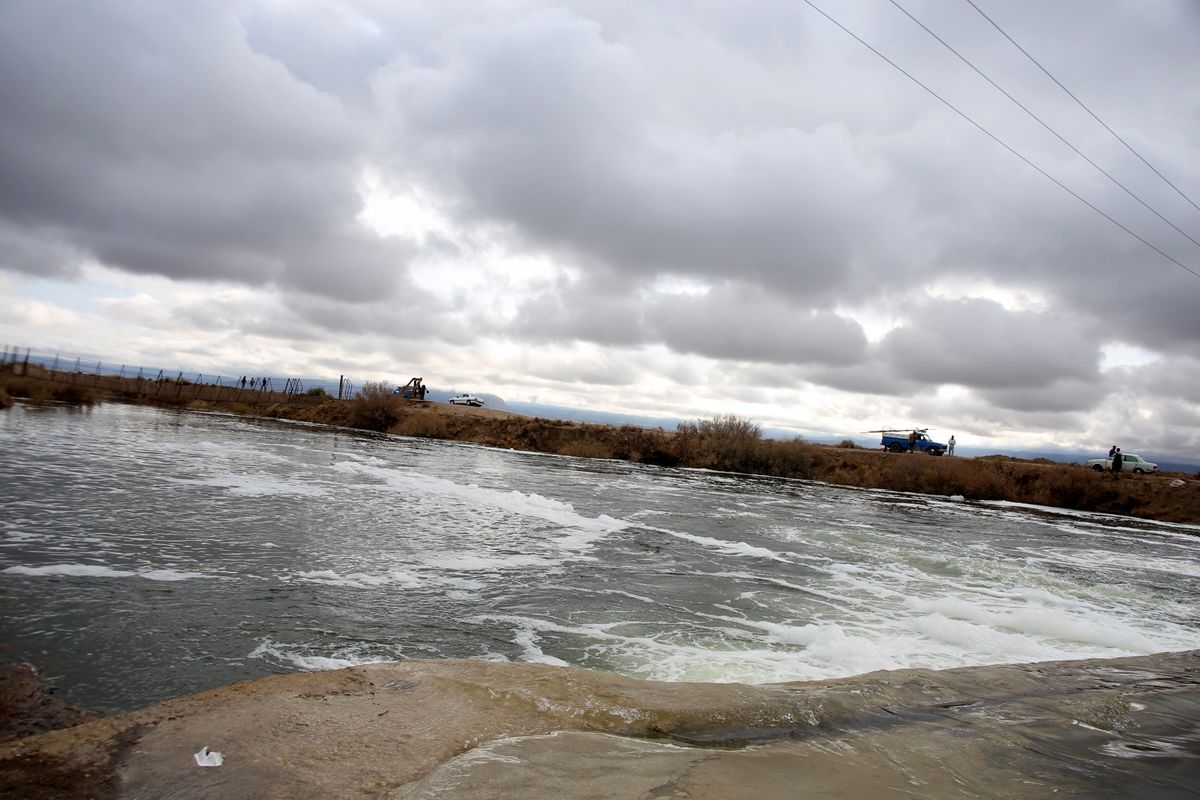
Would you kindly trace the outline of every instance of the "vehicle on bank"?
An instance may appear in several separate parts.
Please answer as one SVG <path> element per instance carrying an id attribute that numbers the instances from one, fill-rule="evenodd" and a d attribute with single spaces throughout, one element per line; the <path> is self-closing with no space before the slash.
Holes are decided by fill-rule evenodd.
<path id="1" fill-rule="evenodd" d="M 482 399 L 476 396 L 468 394 L 459 394 L 449 399 L 449 404 L 457 404 L 466 405 L 474 407 L 481 407 L 485 404 Z"/>
<path id="2" fill-rule="evenodd" d="M 1144 460 L 1140 455 L 1128 453 L 1120 454 L 1122 460 L 1121 471 L 1137 474 L 1154 473 L 1158 472 L 1158 465 Z M 1095 471 L 1100 472 L 1112 469 L 1112 458 L 1096 458 L 1088 461 L 1086 466 Z"/>
<path id="3" fill-rule="evenodd" d="M 927 429 L 883 429 L 869 432 L 882 434 L 881 444 L 885 450 L 893 452 L 918 451 L 937 456 L 945 455 L 948 445 L 932 440 L 927 434 Z"/>

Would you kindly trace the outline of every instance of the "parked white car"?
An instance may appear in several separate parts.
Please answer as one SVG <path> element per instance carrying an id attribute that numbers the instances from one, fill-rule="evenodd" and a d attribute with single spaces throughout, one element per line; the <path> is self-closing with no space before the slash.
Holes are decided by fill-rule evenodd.
<path id="1" fill-rule="evenodd" d="M 448 402 L 451 404 L 461 404 L 476 407 L 481 407 L 484 405 L 484 401 L 480 398 L 476 396 L 468 394 L 461 394 L 450 398 Z"/>
<path id="2" fill-rule="evenodd" d="M 1122 472 L 1131 472 L 1135 474 L 1152 473 L 1158 472 L 1158 465 L 1144 460 L 1141 456 L 1136 454 L 1122 453 Z M 1086 465 L 1099 473 L 1111 469 L 1111 459 L 1107 458 L 1090 459 Z"/>

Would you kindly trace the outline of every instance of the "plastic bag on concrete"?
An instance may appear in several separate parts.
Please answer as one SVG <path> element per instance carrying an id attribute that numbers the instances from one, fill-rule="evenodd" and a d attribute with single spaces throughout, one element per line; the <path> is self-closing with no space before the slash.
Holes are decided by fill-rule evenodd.
<path id="1" fill-rule="evenodd" d="M 210 751 L 207 745 L 198 752 L 194 754 L 194 758 L 198 767 L 212 767 L 221 766 L 223 762 L 223 756 L 221 752 Z"/>

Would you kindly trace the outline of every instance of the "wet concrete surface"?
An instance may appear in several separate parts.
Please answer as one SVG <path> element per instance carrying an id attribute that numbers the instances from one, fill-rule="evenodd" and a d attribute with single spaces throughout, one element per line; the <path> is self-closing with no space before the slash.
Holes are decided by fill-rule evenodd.
<path id="1" fill-rule="evenodd" d="M 20 797 L 205 798 L 365 797 L 422 800 L 438 798 L 612 798 L 616 800 L 912 797 L 917 798 L 1179 798 L 1200 796 L 1200 651 L 1118 659 L 875 673 L 838 680 L 761 686 L 646 682 L 605 673 L 537 664 L 472 661 L 409 661 L 274 677 L 233 685 L 124 714 L 0 743 L 0 795 Z M 199 768 L 191 756 L 205 746 L 224 754 L 222 767 Z"/>

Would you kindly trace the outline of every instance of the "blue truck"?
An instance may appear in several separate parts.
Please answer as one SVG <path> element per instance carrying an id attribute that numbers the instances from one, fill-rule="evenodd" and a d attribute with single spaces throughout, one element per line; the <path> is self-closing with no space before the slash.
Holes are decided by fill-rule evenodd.
<path id="1" fill-rule="evenodd" d="M 946 444 L 933 441 L 927 434 L 927 429 L 883 429 L 875 432 L 882 434 L 881 443 L 884 449 L 891 452 L 920 451 L 931 455 L 940 456 L 944 455 L 947 449 Z"/>

